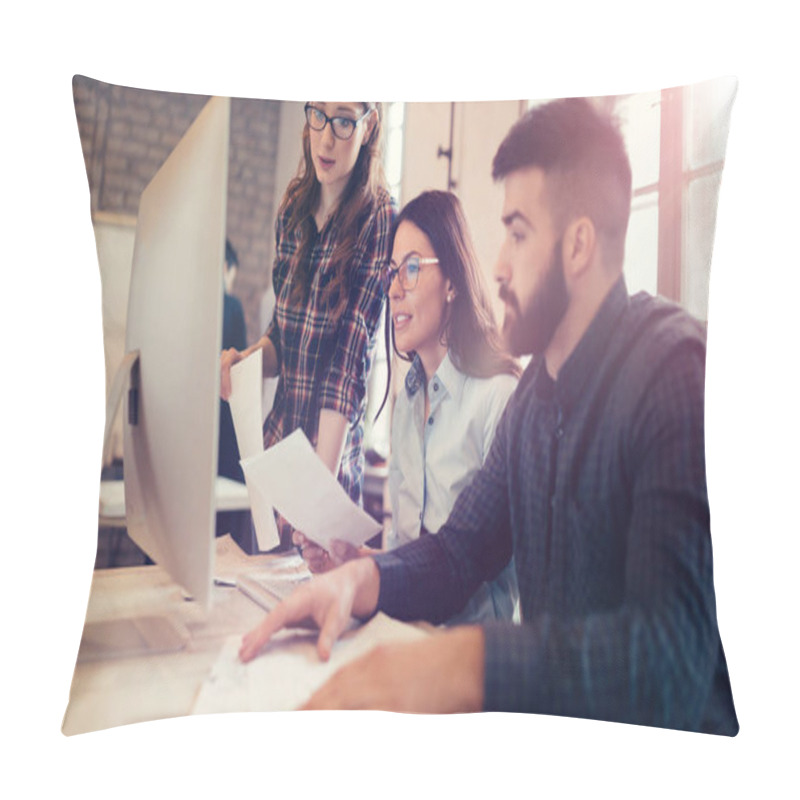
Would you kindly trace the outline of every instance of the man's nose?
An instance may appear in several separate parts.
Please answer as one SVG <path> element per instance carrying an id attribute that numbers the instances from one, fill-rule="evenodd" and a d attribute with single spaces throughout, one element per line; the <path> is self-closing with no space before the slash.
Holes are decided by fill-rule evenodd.
<path id="1" fill-rule="evenodd" d="M 502 283 L 508 283 L 511 276 L 511 271 L 509 262 L 507 257 L 505 244 L 501 246 L 501 247 L 494 265 L 493 274 L 496 281 Z"/>

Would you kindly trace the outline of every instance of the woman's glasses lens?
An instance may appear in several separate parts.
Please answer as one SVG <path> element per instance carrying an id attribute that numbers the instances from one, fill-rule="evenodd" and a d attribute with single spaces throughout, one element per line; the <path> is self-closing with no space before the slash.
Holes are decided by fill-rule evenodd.
<path id="1" fill-rule="evenodd" d="M 387 293 L 397 275 L 400 285 L 404 291 L 411 291 L 416 287 L 420 270 L 420 262 L 418 256 L 411 256 L 402 262 L 399 267 L 388 267 L 385 274 L 385 288 Z"/>
<path id="2" fill-rule="evenodd" d="M 412 290 L 416 286 L 420 270 L 420 265 L 419 258 L 415 256 L 410 256 L 405 263 L 405 279 L 403 282 L 405 289 Z"/>
<path id="3" fill-rule="evenodd" d="M 321 111 L 312 106 L 306 105 L 305 110 L 306 118 L 308 123 L 311 128 L 318 131 L 323 129 L 327 121 L 326 115 Z"/>
<path id="4" fill-rule="evenodd" d="M 313 106 L 306 105 L 305 112 L 308 125 L 315 131 L 322 131 L 329 122 L 330 122 L 335 138 L 346 140 L 350 138 L 354 133 L 357 121 L 344 117 L 329 117 L 321 110 Z"/>
<path id="5" fill-rule="evenodd" d="M 355 129 L 355 122 L 352 120 L 347 118 L 335 117 L 330 120 L 335 136 L 340 139 L 349 139 L 352 135 Z"/>

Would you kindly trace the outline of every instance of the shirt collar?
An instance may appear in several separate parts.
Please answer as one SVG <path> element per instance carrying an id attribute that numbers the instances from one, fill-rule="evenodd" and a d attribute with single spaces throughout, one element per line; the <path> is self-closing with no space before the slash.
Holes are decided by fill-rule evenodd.
<path id="1" fill-rule="evenodd" d="M 419 356 L 415 354 L 414 358 L 406 375 L 405 382 L 406 391 L 409 397 L 413 397 L 420 388 L 424 385 L 425 379 L 424 369 Z"/>
<path id="2" fill-rule="evenodd" d="M 431 381 L 439 381 L 446 390 L 457 402 L 460 398 L 466 376 L 457 369 L 447 352 Z M 408 396 L 412 398 L 425 383 L 426 379 L 424 368 L 418 355 L 415 356 L 405 378 L 405 386 Z"/>
<path id="3" fill-rule="evenodd" d="M 608 349 L 608 344 L 622 314 L 628 306 L 630 302 L 624 278 L 621 276 L 608 293 L 581 339 L 560 370 L 555 387 L 559 401 L 570 406 L 577 400 L 588 377 L 596 371 L 598 363 L 602 361 Z"/>

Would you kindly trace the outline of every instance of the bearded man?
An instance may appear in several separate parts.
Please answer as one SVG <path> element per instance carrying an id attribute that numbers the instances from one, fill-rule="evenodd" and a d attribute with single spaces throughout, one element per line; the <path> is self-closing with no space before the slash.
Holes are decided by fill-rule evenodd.
<path id="1" fill-rule="evenodd" d="M 503 223 L 507 232 L 495 270 L 505 308 L 503 331 L 513 353 L 534 355 L 500 422 L 486 464 L 460 496 L 443 529 L 391 552 L 352 560 L 299 590 L 245 637 L 239 656 L 247 662 L 277 630 L 311 616 L 319 626 L 318 652 L 324 659 L 351 616 L 366 618 L 379 610 L 401 620 L 444 621 L 458 612 L 480 583 L 496 577 L 514 555 L 519 585 L 522 623 L 456 628 L 416 643 L 382 647 L 342 669 L 310 699 L 312 708 L 375 708 L 427 712 L 520 711 L 608 720 L 730 735 L 739 731 L 716 617 L 704 452 L 705 328 L 676 305 L 643 293 L 629 297 L 622 272 L 631 197 L 631 170 L 622 138 L 614 123 L 586 100 L 568 99 L 535 107 L 515 124 L 495 154 L 493 177 L 504 182 Z"/>

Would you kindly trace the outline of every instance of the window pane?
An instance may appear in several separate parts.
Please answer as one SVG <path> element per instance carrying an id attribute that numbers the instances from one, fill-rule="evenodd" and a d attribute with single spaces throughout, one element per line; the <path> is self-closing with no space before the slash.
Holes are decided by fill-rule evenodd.
<path id="1" fill-rule="evenodd" d="M 402 179 L 403 135 L 404 127 L 404 103 L 391 103 L 385 108 L 384 131 L 385 161 L 384 161 L 385 171 L 390 193 L 400 207 L 402 202 L 400 191 Z"/>
<path id="2" fill-rule="evenodd" d="M 708 296 L 710 269 L 716 218 L 716 214 L 721 175 L 721 171 L 711 175 L 698 178 L 692 181 L 687 192 L 686 205 L 686 229 L 684 269 L 682 277 L 682 304 L 691 313 L 701 319 L 707 319 Z"/>
<path id="3" fill-rule="evenodd" d="M 724 159 L 729 127 L 730 106 L 733 100 L 732 79 L 724 78 L 691 86 L 687 90 L 686 117 L 687 165 L 690 170 Z"/>
<path id="4" fill-rule="evenodd" d="M 661 117 L 660 92 L 650 92 L 617 98 L 615 110 L 626 145 L 631 165 L 634 190 L 657 183 L 659 178 L 660 131 Z"/>
<path id="5" fill-rule="evenodd" d="M 402 176 L 402 136 L 395 134 L 387 138 L 386 147 L 386 175 L 390 187 L 400 183 Z"/>
<path id="6" fill-rule="evenodd" d="M 656 295 L 658 278 L 658 208 L 656 192 L 634 199 L 627 233 L 624 268 L 624 274 L 628 290 L 631 294 L 643 290 Z"/>
<path id="7" fill-rule="evenodd" d="M 389 129 L 402 127 L 404 119 L 404 103 L 400 102 L 389 103 L 386 112 L 386 128 Z"/>

